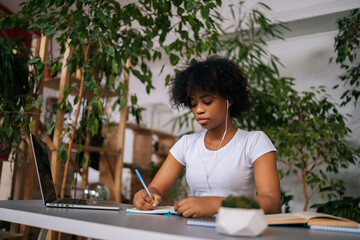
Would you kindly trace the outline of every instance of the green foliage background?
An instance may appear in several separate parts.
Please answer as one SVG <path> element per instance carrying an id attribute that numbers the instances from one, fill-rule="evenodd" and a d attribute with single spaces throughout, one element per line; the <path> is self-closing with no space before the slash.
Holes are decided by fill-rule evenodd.
<path id="1" fill-rule="evenodd" d="M 351 130 L 346 126 L 346 116 L 339 113 L 338 106 L 330 101 L 324 86 L 316 88 L 312 87 L 307 91 L 299 92 L 294 88 L 295 79 L 280 75 L 279 68 L 283 66 L 278 57 L 274 56 L 267 48 L 267 40 L 272 39 L 283 39 L 283 32 L 289 30 L 282 24 L 266 17 L 265 13 L 271 10 L 267 5 L 260 3 L 249 11 L 245 12 L 241 3 L 232 5 L 232 22 L 237 23 L 231 27 L 231 31 L 223 29 L 217 50 L 229 58 L 239 63 L 247 75 L 252 94 L 252 108 L 240 118 L 234 120 L 235 124 L 242 129 L 264 131 L 274 143 L 278 151 L 279 171 L 280 178 L 285 180 L 287 176 L 294 176 L 300 184 L 295 187 L 303 192 L 304 202 L 304 210 L 308 209 L 310 201 L 315 194 L 319 194 L 324 198 L 330 200 L 341 197 L 345 191 L 344 181 L 337 175 L 341 170 L 358 164 L 360 153 L 359 149 L 352 149 L 347 142 Z M 193 125 L 193 120 L 189 112 L 174 120 L 174 124 L 183 127 Z M 287 212 L 291 211 L 288 204 L 293 199 L 292 195 L 287 195 L 290 189 L 283 189 L 282 198 L 282 203 L 285 207 Z"/>
<path id="2" fill-rule="evenodd" d="M 60 103 L 56 103 L 51 110 L 54 114 L 58 109 L 66 114 L 65 122 L 72 122 L 71 114 L 79 101 L 83 100 L 83 114 L 91 108 L 90 115 L 82 123 L 86 128 L 84 133 L 78 133 L 77 141 L 81 142 L 81 138 L 89 132 L 93 135 L 97 133 L 99 126 L 99 119 L 104 121 L 104 108 L 106 100 L 102 89 L 106 89 L 114 92 L 118 95 L 115 104 L 111 107 L 113 111 L 120 111 L 128 102 L 124 97 L 124 85 L 121 78 L 123 71 L 130 72 L 143 83 L 147 93 L 154 89 L 152 82 L 152 74 L 149 64 L 159 59 L 168 58 L 171 65 L 176 65 L 180 59 L 188 59 L 194 56 L 198 57 L 204 52 L 214 52 L 218 34 L 214 26 L 214 10 L 222 1 L 191 1 L 177 0 L 173 1 L 151 0 L 144 0 L 133 3 L 120 3 L 113 0 L 28 0 L 21 4 L 21 11 L 10 16 L 1 15 L 0 22 L 1 29 L 20 27 L 26 31 L 36 31 L 56 40 L 60 46 L 60 58 L 50 59 L 43 63 L 39 57 L 31 56 L 28 64 L 34 65 L 37 87 L 44 72 L 44 64 L 52 63 L 52 73 L 61 68 L 61 59 L 68 41 L 74 53 L 67 59 L 69 72 L 74 73 L 76 69 L 83 69 L 85 90 L 84 100 L 75 97 L 73 101 L 69 101 L 69 96 L 73 88 L 79 88 L 76 83 L 69 84 L 64 91 L 64 100 Z M 35 85 L 25 94 L 33 96 L 25 102 L 25 110 L 39 111 L 44 99 L 37 93 L 31 93 Z M 8 127 L 8 129 L 1 128 L 1 141 L 4 146 L 11 146 L 22 134 L 17 134 Z M 141 121 L 141 109 L 137 104 L 137 97 L 132 95 L 130 103 L 131 112 Z M 63 144 L 58 150 L 58 157 L 66 162 L 67 155 Z M 1 108 L 0 119 L 7 118 L 8 114 L 16 114 L 5 108 Z M 73 125 L 69 124 L 64 127 L 63 135 L 70 135 Z M 50 122 L 46 134 L 52 134 L 54 127 L 54 122 Z M 29 127 L 14 123 L 12 129 L 26 129 Z M 6 83 L 15 83 L 14 78 L 1 78 Z M 11 94 L 1 99 L 1 104 L 5 104 Z M 129 59 L 131 63 L 130 68 L 126 68 L 125 63 Z M 20 106 L 13 110 L 18 114 L 22 111 Z M 23 115 L 29 125 L 29 115 Z M 169 81 L 169 75 L 163 82 Z"/>

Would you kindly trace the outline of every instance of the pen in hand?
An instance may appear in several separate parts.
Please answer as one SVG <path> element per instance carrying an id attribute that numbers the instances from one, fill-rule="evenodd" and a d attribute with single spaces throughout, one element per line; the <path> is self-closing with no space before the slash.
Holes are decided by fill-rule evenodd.
<path id="1" fill-rule="evenodd" d="M 150 197 L 150 198 L 154 199 L 146 185 L 141 175 L 138 170 L 139 169 L 135 169 L 135 173 L 136 173 L 144 188 L 147 193 Z M 158 206 L 155 206 L 156 209 L 158 209 Z"/>

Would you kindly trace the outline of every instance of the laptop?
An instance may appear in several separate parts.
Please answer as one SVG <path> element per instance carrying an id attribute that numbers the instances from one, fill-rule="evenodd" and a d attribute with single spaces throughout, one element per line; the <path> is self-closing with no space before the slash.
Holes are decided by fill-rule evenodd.
<path id="1" fill-rule="evenodd" d="M 40 139 L 32 134 L 30 134 L 30 137 L 33 151 L 40 188 L 41 193 L 44 204 L 48 207 L 71 208 L 95 209 L 108 210 L 120 210 L 120 204 L 113 201 L 103 200 L 81 199 L 63 198 L 59 198 L 56 196 L 55 187 L 52 176 L 51 171 L 47 144 Z"/>

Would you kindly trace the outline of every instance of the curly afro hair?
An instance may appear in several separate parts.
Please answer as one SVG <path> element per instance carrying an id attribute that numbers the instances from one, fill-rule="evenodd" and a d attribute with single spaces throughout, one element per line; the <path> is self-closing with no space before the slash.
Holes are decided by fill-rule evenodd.
<path id="1" fill-rule="evenodd" d="M 229 109 L 232 117 L 240 117 L 243 112 L 247 111 L 250 107 L 250 103 L 251 95 L 246 77 L 239 65 L 232 61 L 218 56 L 214 56 L 202 61 L 193 61 L 183 70 L 179 72 L 171 79 L 169 92 L 170 94 L 170 99 L 174 107 L 180 107 L 191 108 L 190 97 L 192 95 L 197 91 L 201 91 L 216 95 L 217 94 L 233 102 Z"/>

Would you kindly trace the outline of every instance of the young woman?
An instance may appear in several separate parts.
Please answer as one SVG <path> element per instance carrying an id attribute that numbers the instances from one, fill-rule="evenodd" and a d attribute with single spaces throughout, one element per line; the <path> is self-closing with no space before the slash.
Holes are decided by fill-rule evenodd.
<path id="1" fill-rule="evenodd" d="M 206 60 L 193 63 L 184 70 L 176 74 L 170 85 L 170 96 L 174 106 L 190 108 L 196 120 L 206 131 L 199 133 L 184 136 L 175 143 L 164 163 L 148 187 L 154 199 L 149 197 L 145 190 L 141 190 L 135 194 L 133 201 L 136 208 L 143 210 L 154 209 L 160 203 L 162 198 L 174 183 L 186 166 L 186 178 L 191 191 L 191 196 L 175 203 L 175 210 L 184 217 L 209 217 L 217 213 L 223 199 L 230 195 L 253 195 L 266 214 L 280 212 L 280 187 L 276 164 L 276 149 L 266 135 L 261 131 L 254 131 L 250 132 L 236 128 L 231 119 L 239 116 L 250 107 L 250 93 L 245 75 L 237 64 L 229 60 L 218 57 L 213 57 Z"/>

